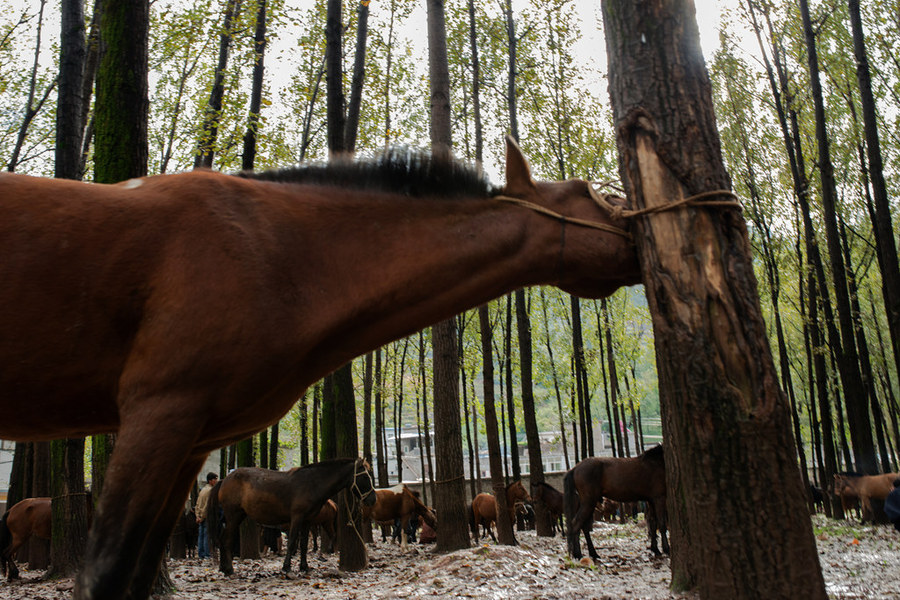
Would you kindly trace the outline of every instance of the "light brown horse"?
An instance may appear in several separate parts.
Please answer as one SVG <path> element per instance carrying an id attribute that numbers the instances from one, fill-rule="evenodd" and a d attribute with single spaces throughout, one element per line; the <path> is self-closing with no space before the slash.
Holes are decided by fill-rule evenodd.
<path id="1" fill-rule="evenodd" d="M 497 520 L 498 509 L 496 499 L 492 493 L 480 493 L 472 500 L 470 518 L 470 526 L 472 534 L 476 542 L 483 537 L 485 532 L 489 534 L 492 540 L 496 542 L 496 538 L 491 527 Z M 517 503 L 532 502 L 531 497 L 520 481 L 517 480 L 507 486 L 505 491 L 509 513 L 510 522 L 515 522 L 515 507 Z"/>
<path id="2" fill-rule="evenodd" d="M 841 496 L 843 505 L 845 496 L 849 498 L 855 495 L 859 500 L 861 507 L 860 521 L 873 521 L 875 517 L 871 501 L 872 499 L 884 501 L 893 488 L 893 481 L 900 476 L 898 473 L 887 473 L 875 475 L 861 475 L 842 473 L 834 475 L 834 485 L 835 493 Z"/>
<path id="3" fill-rule="evenodd" d="M 118 435 L 74 594 L 76 598 L 148 598 L 170 532 L 209 451 L 245 438 L 280 419 L 312 383 L 357 356 L 523 286 L 550 284 L 577 295 L 597 298 L 641 280 L 634 244 L 619 232 L 627 224 L 596 203 L 585 180 L 536 183 L 516 144 L 507 142 L 506 186 L 494 189 L 474 169 L 408 151 L 389 151 L 384 158 L 238 177 L 206 171 L 148 177 L 109 186 L 0 173 L 0 256 L 0 438 L 23 442 L 114 432 Z"/>
<path id="4" fill-rule="evenodd" d="M 370 520 L 374 523 L 394 525 L 396 521 L 400 519 L 400 526 L 401 550 L 406 551 L 408 547 L 407 528 L 411 518 L 417 519 L 420 515 L 429 526 L 436 529 L 437 521 L 433 509 L 425 505 L 415 493 L 404 484 L 389 488 L 375 490 L 376 502 L 370 507 L 363 507 L 363 517 Z"/>
<path id="5" fill-rule="evenodd" d="M 0 572 L 10 580 L 18 578 L 19 572 L 13 558 L 18 549 L 33 536 L 47 540 L 51 540 L 51 497 L 37 497 L 24 499 L 12 506 L 0 519 Z"/>
<path id="6" fill-rule="evenodd" d="M 564 500 L 567 525 L 567 543 L 570 556 L 576 559 L 581 559 L 580 534 L 584 535 L 591 559 L 599 558 L 590 537 L 595 507 L 605 497 L 621 502 L 647 501 L 648 505 L 646 513 L 651 551 L 656 555 L 660 555 L 657 543 L 657 528 L 661 533 L 663 551 L 668 553 L 665 473 L 663 445 L 656 445 L 634 458 L 592 457 L 582 460 L 564 476 Z"/>

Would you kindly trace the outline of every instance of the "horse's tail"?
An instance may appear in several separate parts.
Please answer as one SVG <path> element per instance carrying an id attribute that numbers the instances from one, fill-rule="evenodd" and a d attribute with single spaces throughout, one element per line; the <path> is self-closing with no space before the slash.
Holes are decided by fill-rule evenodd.
<path id="1" fill-rule="evenodd" d="M 12 543 L 12 535 L 7 522 L 9 511 L 7 510 L 0 518 L 0 574 L 6 577 L 8 570 L 7 563 L 9 559 L 7 556 L 7 551 L 10 547 Z"/>
<path id="2" fill-rule="evenodd" d="M 574 473 L 571 469 L 564 477 L 563 505 L 565 517 L 564 525 L 565 525 L 564 531 L 569 549 L 571 555 L 573 552 L 573 543 L 577 543 L 578 537 L 578 531 L 573 531 L 573 523 L 579 504 L 579 497 L 574 480 Z"/>
<path id="3" fill-rule="evenodd" d="M 220 541 L 223 531 L 223 516 L 218 496 L 222 483 L 221 479 L 210 491 L 205 518 L 206 522 L 206 528 L 210 549 L 218 549 L 220 546 Z"/>

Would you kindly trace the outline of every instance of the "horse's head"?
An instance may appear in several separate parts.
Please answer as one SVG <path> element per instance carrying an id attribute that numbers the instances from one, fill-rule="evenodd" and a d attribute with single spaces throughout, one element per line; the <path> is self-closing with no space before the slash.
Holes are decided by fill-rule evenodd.
<path id="1" fill-rule="evenodd" d="M 512 499 L 516 502 L 525 502 L 530 503 L 532 502 L 532 498 L 524 487 L 520 480 L 515 480 L 507 489 L 507 497 Z"/>
<path id="2" fill-rule="evenodd" d="M 607 296 L 622 286 L 640 283 L 641 275 L 635 247 L 632 242 L 628 224 L 622 217 L 613 215 L 613 206 L 620 206 L 623 201 L 598 194 L 587 181 L 575 179 L 559 182 L 534 182 L 529 165 L 515 141 L 507 136 L 506 171 L 506 184 L 502 191 L 503 198 L 533 209 L 545 222 L 541 226 L 557 249 L 552 284 L 567 292 L 578 296 L 595 298 Z"/>
<path id="3" fill-rule="evenodd" d="M 377 499 L 371 473 L 371 468 L 365 459 L 359 458 L 355 462 L 354 479 L 351 489 L 361 500 L 364 506 L 373 506 Z"/>

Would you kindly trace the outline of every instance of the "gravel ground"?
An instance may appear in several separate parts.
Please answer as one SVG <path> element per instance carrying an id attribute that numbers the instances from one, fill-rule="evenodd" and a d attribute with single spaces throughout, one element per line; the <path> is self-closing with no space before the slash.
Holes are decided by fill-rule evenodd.
<path id="1" fill-rule="evenodd" d="M 650 558 L 643 523 L 614 524 L 595 523 L 593 538 L 601 559 L 594 565 L 575 564 L 566 557 L 562 538 L 538 538 L 531 532 L 518 532 L 519 547 L 509 547 L 490 544 L 446 554 L 435 554 L 429 546 L 412 545 L 406 554 L 390 543 L 370 546 L 370 569 L 356 573 L 340 573 L 335 555 L 311 555 L 309 574 L 285 576 L 280 573 L 281 557 L 268 556 L 258 560 L 235 560 L 235 576 L 224 577 L 210 560 L 169 560 L 168 568 L 178 590 L 168 600 L 263 600 L 311 598 L 331 600 L 415 598 L 538 599 L 696 599 L 694 594 L 674 594 L 668 589 L 671 577 L 668 557 Z M 814 522 L 822 570 L 831 599 L 900 599 L 900 534 L 890 527 L 831 521 L 816 515 Z M 60 600 L 71 597 L 72 580 L 42 581 L 40 572 L 23 571 L 20 582 L 0 583 L 0 600 Z"/>

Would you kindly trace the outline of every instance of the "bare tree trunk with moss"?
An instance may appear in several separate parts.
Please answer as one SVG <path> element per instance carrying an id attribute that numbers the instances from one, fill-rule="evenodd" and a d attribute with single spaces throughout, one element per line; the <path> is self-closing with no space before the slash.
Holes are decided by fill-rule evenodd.
<path id="1" fill-rule="evenodd" d="M 807 598 L 827 598 L 796 458 L 787 403 L 779 387 L 760 308 L 746 227 L 737 208 L 714 206 L 705 209 L 699 199 L 695 204 L 635 218 L 633 230 L 655 332 L 663 429 L 666 442 L 666 470 L 672 551 L 672 578 L 674 590 L 696 588 L 702 598 L 760 598 L 793 597 L 800 589 Z M 728 202 L 730 182 L 722 161 L 708 75 L 702 57 L 692 1 L 681 0 L 604 0 L 602 5 L 607 40 L 610 86 L 619 153 L 620 174 L 633 209 L 659 207 L 706 192 L 718 192 L 718 199 Z"/>

